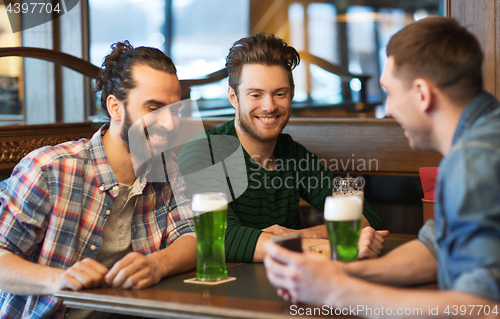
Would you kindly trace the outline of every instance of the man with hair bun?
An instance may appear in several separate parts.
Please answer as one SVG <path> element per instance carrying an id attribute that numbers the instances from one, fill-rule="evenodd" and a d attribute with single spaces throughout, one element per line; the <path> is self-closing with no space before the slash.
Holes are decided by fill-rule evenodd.
<path id="1" fill-rule="evenodd" d="M 418 239 L 404 244 L 381 258 L 347 263 L 333 261 L 318 256 L 290 252 L 272 243 L 266 244 L 267 255 L 264 261 L 269 279 L 282 297 L 305 303 L 331 306 L 341 310 L 355 309 L 354 315 L 365 317 L 390 317 L 447 318 L 457 316 L 461 318 L 497 318 L 500 311 L 500 103 L 483 89 L 481 66 L 483 57 L 480 47 L 474 36 L 452 19 L 440 17 L 429 17 L 409 25 L 392 37 L 387 48 L 388 61 L 379 84 L 387 91 L 386 113 L 400 123 L 412 149 L 439 151 L 444 157 L 440 164 L 436 190 L 435 216 L 421 228 Z M 435 282 L 437 279 L 440 291 L 403 289 L 380 285 L 408 286 Z"/>
<path id="2" fill-rule="evenodd" d="M 111 45 L 112 52 L 106 56 L 96 83 L 100 92 L 103 111 L 109 118 L 109 122 L 99 129 L 90 140 L 83 139 L 37 149 L 23 158 L 13 171 L 12 176 L 0 184 L 0 318 L 61 318 L 68 314 L 73 318 L 102 318 L 108 314 L 66 308 L 52 294 L 63 289 L 77 290 L 105 285 L 123 289 L 139 289 L 158 283 L 162 278 L 194 268 L 196 257 L 196 243 L 191 213 L 183 193 L 184 185 L 179 176 L 175 154 L 165 152 L 163 172 L 165 182 L 150 183 L 153 167 L 145 165 L 137 175 L 133 165 L 133 155 L 130 151 L 129 130 L 134 122 L 143 120 L 147 115 L 161 110 L 162 117 L 156 116 L 154 124 L 148 127 L 147 141 L 151 144 L 167 146 L 174 142 L 179 124 L 180 85 L 175 68 L 170 58 L 157 49 L 146 47 L 133 47 L 127 41 Z"/>

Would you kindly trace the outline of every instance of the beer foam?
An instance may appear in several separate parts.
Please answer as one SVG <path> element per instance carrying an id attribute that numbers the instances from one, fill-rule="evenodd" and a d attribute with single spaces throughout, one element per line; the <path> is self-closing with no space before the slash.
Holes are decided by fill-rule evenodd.
<path id="1" fill-rule="evenodd" d="M 227 210 L 227 204 L 228 204 L 226 199 L 219 198 L 207 199 L 203 199 L 199 197 L 195 196 L 194 196 L 192 201 L 191 206 L 192 211 L 199 212 L 205 212 L 219 210 Z"/>
<path id="2" fill-rule="evenodd" d="M 343 221 L 358 220 L 362 218 L 363 202 L 359 196 L 353 195 L 344 195 L 340 196 L 328 196 L 325 201 L 324 214 L 325 220 L 334 221 Z"/>

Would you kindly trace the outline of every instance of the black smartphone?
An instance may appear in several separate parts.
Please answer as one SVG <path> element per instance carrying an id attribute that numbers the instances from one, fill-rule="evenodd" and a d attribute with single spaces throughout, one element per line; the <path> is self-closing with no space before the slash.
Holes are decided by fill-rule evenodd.
<path id="1" fill-rule="evenodd" d="M 288 234 L 276 236 L 271 238 L 271 241 L 283 247 L 292 251 L 298 252 L 300 253 L 304 251 L 302 249 L 301 234 L 297 232 L 293 232 Z"/>

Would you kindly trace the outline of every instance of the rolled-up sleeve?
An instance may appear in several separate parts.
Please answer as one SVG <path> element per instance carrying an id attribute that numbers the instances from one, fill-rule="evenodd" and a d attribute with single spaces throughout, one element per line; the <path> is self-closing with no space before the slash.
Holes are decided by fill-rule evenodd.
<path id="1" fill-rule="evenodd" d="M 185 235 L 195 236 L 194 232 L 195 232 L 192 212 L 190 208 L 190 202 L 185 195 L 186 185 L 183 177 L 179 171 L 177 156 L 173 153 L 171 153 L 166 164 L 168 174 L 169 186 L 169 195 L 168 210 L 167 227 L 166 246 L 172 243 L 179 238 Z"/>
<path id="2" fill-rule="evenodd" d="M 435 229 L 435 224 L 433 219 L 429 219 L 420 230 L 418 234 L 418 240 L 424 244 L 431 252 L 436 259 L 437 259 L 438 252 L 438 248 L 436 240 Z"/>
<path id="3" fill-rule="evenodd" d="M 195 232 L 192 215 L 192 212 L 189 206 L 189 203 L 184 196 L 181 191 L 177 190 L 175 193 L 175 196 L 171 196 L 170 202 L 168 206 L 167 231 L 167 244 L 171 244 L 177 239 L 184 235 L 190 234 L 190 235 L 194 236 L 194 230 Z"/>
<path id="4" fill-rule="evenodd" d="M 50 197 L 45 179 L 42 172 L 41 168 L 37 166 L 33 160 L 28 156 L 19 163 L 15 168 L 11 177 L 0 184 L 0 247 L 7 250 L 24 258 L 32 253 L 38 244 L 43 240 L 51 210 Z"/>
<path id="5" fill-rule="evenodd" d="M 225 250 L 227 262 L 247 262 L 245 263 L 253 262 L 254 255 L 258 239 L 262 232 L 261 230 L 242 225 L 237 215 L 229 204 L 228 209 L 227 228 L 225 242 Z"/>

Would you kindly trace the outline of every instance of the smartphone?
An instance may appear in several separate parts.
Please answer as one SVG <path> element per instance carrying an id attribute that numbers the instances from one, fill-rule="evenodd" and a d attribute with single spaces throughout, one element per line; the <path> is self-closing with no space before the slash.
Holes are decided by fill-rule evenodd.
<path id="1" fill-rule="evenodd" d="M 293 232 L 288 234 L 276 236 L 271 238 L 271 241 L 283 247 L 292 251 L 298 252 L 300 253 L 304 251 L 302 249 L 301 234 L 297 232 Z"/>

